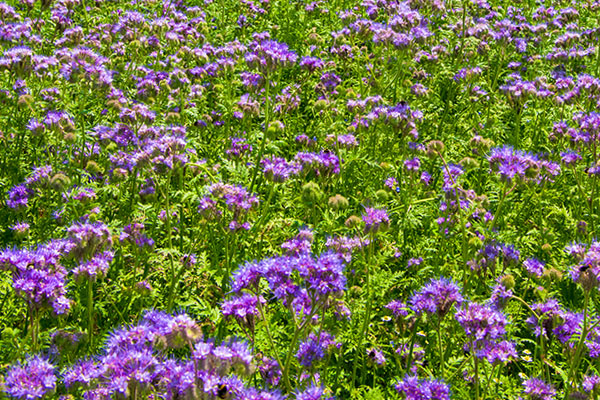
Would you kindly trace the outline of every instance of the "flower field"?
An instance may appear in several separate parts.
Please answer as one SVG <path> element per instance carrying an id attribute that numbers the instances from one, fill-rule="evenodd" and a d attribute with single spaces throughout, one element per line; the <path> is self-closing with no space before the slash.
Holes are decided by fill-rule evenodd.
<path id="1" fill-rule="evenodd" d="M 44 399 L 295 400 L 596 399 L 600 398 L 600 24 L 600 1 L 372 0 L 291 1 L 281 0 L 9 0 L 0 9 L 0 399 Z"/>

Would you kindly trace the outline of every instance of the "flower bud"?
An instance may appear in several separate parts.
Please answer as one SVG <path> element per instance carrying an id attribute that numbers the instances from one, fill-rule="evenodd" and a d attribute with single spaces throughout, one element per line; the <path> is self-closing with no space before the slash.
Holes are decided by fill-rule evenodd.
<path id="1" fill-rule="evenodd" d="M 339 194 L 336 194 L 336 195 L 329 198 L 328 203 L 329 207 L 334 210 L 336 211 L 347 208 L 349 204 L 348 200 L 343 196 Z"/>
<path id="2" fill-rule="evenodd" d="M 306 203 L 314 204 L 320 201 L 323 195 L 323 194 L 318 184 L 314 182 L 309 182 L 302 186 L 302 201 Z"/>
<path id="3" fill-rule="evenodd" d="M 69 177 L 62 173 L 57 173 L 52 177 L 50 181 L 50 185 L 54 190 L 59 191 L 63 191 L 65 188 L 71 184 Z"/>
<path id="4" fill-rule="evenodd" d="M 359 227 L 362 223 L 362 219 L 359 217 L 355 215 L 353 215 L 346 219 L 345 224 L 346 227 L 351 228 Z"/>
<path id="5" fill-rule="evenodd" d="M 508 290 L 513 289 L 515 286 L 515 279 L 513 275 L 509 274 L 507 274 L 500 279 L 500 283 Z"/>

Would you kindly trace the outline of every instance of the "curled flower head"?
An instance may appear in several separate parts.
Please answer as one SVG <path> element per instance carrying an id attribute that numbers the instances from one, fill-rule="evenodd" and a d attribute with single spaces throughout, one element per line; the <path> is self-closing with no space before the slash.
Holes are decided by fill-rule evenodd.
<path id="1" fill-rule="evenodd" d="M 366 207 L 365 212 L 362 217 L 363 221 L 365 224 L 365 233 L 375 233 L 379 231 L 384 231 L 388 229 L 390 224 L 389 216 L 386 211 L 387 210 L 368 207 Z"/>

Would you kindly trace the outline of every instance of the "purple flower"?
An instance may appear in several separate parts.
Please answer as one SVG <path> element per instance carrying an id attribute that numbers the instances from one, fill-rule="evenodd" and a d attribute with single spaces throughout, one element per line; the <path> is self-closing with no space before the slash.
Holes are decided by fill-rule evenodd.
<path id="1" fill-rule="evenodd" d="M 315 363 L 323 359 L 328 352 L 335 347 L 339 348 L 342 344 L 337 342 L 333 336 L 326 332 L 323 331 L 316 335 L 312 332 L 307 339 L 299 344 L 299 348 L 296 354 L 300 364 L 308 368 L 313 367 Z"/>
<path id="2" fill-rule="evenodd" d="M 409 259 L 407 263 L 407 267 L 419 266 L 420 265 L 423 263 L 423 258 L 421 257 L 416 257 L 418 258 L 413 258 Z"/>
<path id="3" fill-rule="evenodd" d="M 9 190 L 8 195 L 8 199 L 6 202 L 7 206 L 15 210 L 21 210 L 27 207 L 28 202 L 29 198 L 33 192 L 28 187 L 22 184 L 16 186 Z"/>
<path id="4" fill-rule="evenodd" d="M 112 237 L 109 228 L 101 220 L 93 223 L 75 223 L 67 229 L 69 239 L 74 246 L 73 251 L 77 257 L 84 258 L 100 251 L 108 247 L 112 246 Z"/>
<path id="5" fill-rule="evenodd" d="M 502 180 L 511 182 L 515 179 L 528 182 L 529 181 L 540 183 L 546 180 L 550 180 L 560 173 L 560 166 L 556 163 L 543 159 L 540 155 L 536 155 L 516 150 L 509 146 L 504 146 L 491 149 L 488 159 L 492 171 L 499 173 Z"/>
<path id="6" fill-rule="evenodd" d="M 292 175 L 296 175 L 300 170 L 300 166 L 296 163 L 288 163 L 285 159 L 277 157 L 268 157 L 261 160 L 262 167 L 266 178 L 274 182 L 285 182 Z"/>
<path id="7" fill-rule="evenodd" d="M 549 384 L 540 379 L 536 378 L 531 378 L 523 382 L 524 389 L 524 393 L 532 400 L 551 400 L 555 399 L 556 390 Z"/>
<path id="8" fill-rule="evenodd" d="M 154 240 L 145 235 L 143 232 L 145 228 L 143 224 L 139 223 L 134 223 L 128 225 L 124 227 L 122 232 L 119 237 L 120 243 L 130 243 L 134 244 L 140 248 L 152 248 L 154 245 Z"/>
<path id="9" fill-rule="evenodd" d="M 286 67 L 295 64 L 297 60 L 297 54 L 289 50 L 287 44 L 278 42 L 271 40 L 263 40 L 261 41 L 255 41 L 250 44 L 249 49 L 250 51 L 244 56 L 245 60 L 249 67 L 256 68 L 265 74 L 267 74 L 275 70 L 279 67 Z"/>
<path id="10" fill-rule="evenodd" d="M 287 255 L 293 256 L 291 255 L 309 254 L 311 250 L 314 237 L 313 232 L 307 228 L 303 228 L 305 229 L 300 229 L 299 233 L 292 239 L 285 242 L 281 245 L 281 247 Z"/>
<path id="11" fill-rule="evenodd" d="M 518 354 L 516 350 L 515 343 L 508 341 L 503 341 L 499 342 L 487 342 L 483 345 L 481 349 L 477 350 L 476 356 L 479 358 L 484 358 L 492 364 L 506 363 L 511 361 L 517 358 Z"/>
<path id="12" fill-rule="evenodd" d="M 356 250 L 366 246 L 370 243 L 369 239 L 365 239 L 358 236 L 352 237 L 342 236 L 337 237 L 332 237 L 328 238 L 325 245 L 329 249 L 336 252 L 339 255 L 344 258 L 347 263 L 351 262 L 352 258 L 352 253 Z"/>
<path id="13" fill-rule="evenodd" d="M 237 137 L 231 137 L 231 147 L 225 151 L 225 152 L 229 158 L 238 159 L 242 158 L 246 153 L 252 152 L 252 145 L 248 144 L 246 139 Z"/>
<path id="14" fill-rule="evenodd" d="M 417 157 L 413 157 L 415 158 L 409 159 L 404 161 L 404 167 L 410 172 L 416 172 L 420 169 L 421 163 L 419 158 Z"/>
<path id="15" fill-rule="evenodd" d="M 432 314 L 435 313 L 442 319 L 451 309 L 456 304 L 460 305 L 463 300 L 459 286 L 453 281 L 443 278 L 437 280 L 433 279 L 427 284 L 411 298 L 411 307 L 418 315 L 424 312 Z"/>
<path id="16" fill-rule="evenodd" d="M 420 379 L 416 376 L 407 376 L 401 381 L 397 382 L 394 386 L 398 392 L 404 394 L 406 400 L 450 400 L 450 391 L 448 385 L 447 385 L 441 381 L 434 379 Z"/>
<path id="17" fill-rule="evenodd" d="M 240 296 L 232 298 L 223 302 L 221 308 L 223 316 L 228 317 L 233 317 L 240 325 L 253 331 L 255 322 L 255 317 L 259 316 L 259 311 L 257 307 L 259 301 L 263 304 L 265 304 L 265 300 L 262 296 L 258 297 L 249 293 L 245 293 Z"/>
<path id="18" fill-rule="evenodd" d="M 388 229 L 390 222 L 389 217 L 385 209 L 378 209 L 369 207 L 365 207 L 365 214 L 363 214 L 362 219 L 365 224 L 365 233 L 375 233 L 379 231 L 384 231 Z"/>
<path id="19" fill-rule="evenodd" d="M 325 395 L 325 391 L 322 387 L 316 386 L 311 386 L 303 391 L 296 394 L 295 400 L 331 400 L 334 398 Z"/>
<path id="20" fill-rule="evenodd" d="M 35 184 L 42 185 L 48 182 L 52 173 L 52 166 L 46 164 L 45 166 L 34 168 L 29 177 L 24 181 L 28 188 Z"/>
<path id="21" fill-rule="evenodd" d="M 96 254 L 89 260 L 82 263 L 73 269 L 73 274 L 76 281 L 88 280 L 94 283 L 99 278 L 104 277 L 107 273 L 114 254 L 110 251 L 105 251 L 105 252 Z"/>
<path id="22" fill-rule="evenodd" d="M 366 349 L 367 355 L 367 356 L 371 362 L 375 364 L 380 366 L 385 364 L 386 363 L 386 359 L 383 353 L 378 349 L 376 348 Z"/>
<path id="23" fill-rule="evenodd" d="M 505 334 L 505 327 L 508 323 L 506 317 L 500 312 L 487 305 L 482 305 L 474 302 L 470 302 L 463 308 L 456 312 L 455 318 L 463 327 L 467 336 L 475 343 L 482 341 L 486 341 L 499 338 Z"/>
<path id="24" fill-rule="evenodd" d="M 583 158 L 576 152 L 574 151 L 564 151 L 566 152 L 561 152 L 561 159 L 564 164 L 568 166 L 571 166 L 575 164 L 580 160 Z"/>
<path id="25" fill-rule="evenodd" d="M 0 252 L 0 269 L 12 271 L 13 287 L 17 295 L 23 298 L 32 310 L 42 310 L 52 307 L 56 314 L 63 314 L 69 311 L 71 303 L 66 297 L 66 269 L 59 264 L 61 256 L 69 252 L 71 245 L 68 241 L 53 241 L 33 249 L 7 249 Z"/>
<path id="26" fill-rule="evenodd" d="M 544 272 L 544 269 L 545 263 L 534 258 L 529 258 L 529 259 L 524 260 L 523 265 L 526 269 L 528 273 L 539 278 L 541 278 Z"/>
<path id="27" fill-rule="evenodd" d="M 389 309 L 396 318 L 402 318 L 408 316 L 408 312 L 409 308 L 406 304 L 399 300 L 393 300 L 385 306 L 385 308 Z"/>
<path id="28" fill-rule="evenodd" d="M 582 386 L 584 390 L 584 391 L 589 393 L 592 392 L 597 393 L 600 389 L 600 376 L 596 375 L 585 375 L 583 381 Z"/>
<path id="29" fill-rule="evenodd" d="M 30 224 L 26 222 L 19 222 L 9 227 L 18 236 L 24 236 L 28 233 L 30 228 Z"/>
<path id="30" fill-rule="evenodd" d="M 531 309 L 539 316 L 532 315 L 525 320 L 533 330 L 536 336 L 544 335 L 544 337 L 548 338 L 552 332 L 553 324 L 554 319 L 560 317 L 562 313 L 560 305 L 556 299 L 550 298 L 544 303 L 538 303 L 531 305 Z"/>
<path id="31" fill-rule="evenodd" d="M 313 72 L 324 67 L 325 63 L 319 58 L 315 57 L 307 56 L 306 57 L 302 57 L 299 63 L 300 67 L 303 69 L 308 71 L 312 73 Z"/>
<path id="32" fill-rule="evenodd" d="M 38 356 L 30 358 L 23 363 L 16 364 L 10 367 L 6 376 L 5 387 L 5 392 L 13 398 L 30 400 L 42 398 L 53 393 L 56 387 L 56 383 L 55 368 L 52 364 Z"/>

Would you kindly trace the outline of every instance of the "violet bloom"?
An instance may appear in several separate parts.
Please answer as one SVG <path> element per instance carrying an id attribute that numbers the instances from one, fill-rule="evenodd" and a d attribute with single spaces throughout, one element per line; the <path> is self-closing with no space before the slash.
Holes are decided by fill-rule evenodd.
<path id="1" fill-rule="evenodd" d="M 29 232 L 30 226 L 30 224 L 26 222 L 19 222 L 9 227 L 9 229 L 13 231 L 17 236 L 21 237 L 25 236 Z"/>
<path id="2" fill-rule="evenodd" d="M 246 138 L 232 137 L 230 139 L 231 143 L 231 147 L 225 151 L 228 157 L 234 159 L 240 159 L 246 154 L 252 152 L 252 145 L 248 144 Z"/>
<path id="3" fill-rule="evenodd" d="M 542 303 L 531 304 L 531 308 L 538 316 L 532 315 L 526 319 L 526 321 L 534 332 L 535 336 L 539 337 L 540 335 L 544 335 L 544 337 L 548 338 L 552 332 L 553 324 L 554 320 L 561 316 L 562 312 L 559 302 L 556 299 L 550 298 Z"/>
<path id="4" fill-rule="evenodd" d="M 483 347 L 476 351 L 476 356 L 479 358 L 484 358 L 492 364 L 497 364 L 506 363 L 512 361 L 518 357 L 518 354 L 516 350 L 515 343 L 508 341 L 502 341 L 497 343 L 495 342 L 486 342 Z"/>
<path id="5" fill-rule="evenodd" d="M 152 248 L 154 245 L 154 240 L 145 235 L 143 232 L 145 228 L 142 223 L 134 223 L 128 225 L 124 227 L 122 232 L 119 237 L 120 243 L 126 242 L 131 243 L 136 245 L 140 248 Z"/>
<path id="6" fill-rule="evenodd" d="M 277 361 L 274 359 L 263 357 L 262 362 L 258 367 L 259 372 L 262 378 L 266 383 L 272 387 L 277 385 L 281 378 L 282 374 L 281 369 Z"/>
<path id="7" fill-rule="evenodd" d="M 73 269 L 73 274 L 76 281 L 89 280 L 87 281 L 95 282 L 99 278 L 104 277 L 107 273 L 114 254 L 110 251 L 105 251 L 105 252 L 94 255 L 91 259 L 80 264 Z"/>
<path id="8" fill-rule="evenodd" d="M 432 400 L 450 400 L 450 391 L 448 385 L 447 385 L 441 381 L 434 379 L 420 379 L 416 376 L 406 376 L 405 378 L 394 385 L 395 389 L 400 393 L 404 394 L 406 400 L 421 400 L 425 399 Z"/>
<path id="9" fill-rule="evenodd" d="M 464 300 L 460 292 L 460 287 L 453 281 L 443 278 L 437 280 L 433 279 L 414 295 L 411 299 L 411 308 L 418 314 L 425 312 L 431 314 L 436 313 L 439 318 L 443 318 L 451 309 L 455 304 L 459 304 Z"/>
<path id="10" fill-rule="evenodd" d="M 344 272 L 344 258 L 335 253 L 327 252 L 315 259 L 309 254 L 302 253 L 291 257 L 277 257 L 269 258 L 256 262 L 245 264 L 232 275 L 231 286 L 234 293 L 240 293 L 244 288 L 256 291 L 259 287 L 260 280 L 265 280 L 274 296 L 293 312 L 299 315 L 309 315 L 313 307 L 319 304 L 325 304 L 332 298 L 336 298 L 345 290 L 346 280 Z"/>
<path id="11" fill-rule="evenodd" d="M 255 318 L 259 315 L 258 303 L 265 304 L 265 300 L 262 296 L 258 297 L 249 293 L 245 293 L 240 296 L 232 298 L 223 302 L 221 308 L 223 316 L 228 317 L 233 317 L 240 325 L 253 331 L 255 322 Z"/>
<path id="12" fill-rule="evenodd" d="M 303 391 L 296 394 L 295 400 L 333 400 L 334 398 L 325 395 L 325 390 L 321 387 L 315 386 L 311 386 Z"/>
<path id="13" fill-rule="evenodd" d="M 10 367 L 5 379 L 4 390 L 10 396 L 17 399 L 39 399 L 52 394 L 56 387 L 56 383 L 55 368 L 52 364 L 38 356 L 27 359 L 24 363 L 16 364 Z"/>
<path id="14" fill-rule="evenodd" d="M 567 247 L 566 251 L 577 258 L 578 264 L 571 267 L 570 273 L 572 280 L 580 284 L 581 284 L 584 290 L 588 291 L 598 286 L 600 282 L 600 242 L 593 241 L 589 247 L 579 244 L 573 244 Z"/>
<path id="15" fill-rule="evenodd" d="M 543 159 L 542 156 L 521 151 L 516 150 L 509 146 L 504 146 L 491 149 L 488 159 L 492 171 L 500 174 L 502 180 L 509 182 L 516 180 L 539 183 L 545 181 L 549 181 L 560 173 L 560 167 L 557 163 Z"/>
<path id="16" fill-rule="evenodd" d="M 29 177 L 25 180 L 25 184 L 29 187 L 36 184 L 41 185 L 45 184 L 50 181 L 50 176 L 52 173 L 52 166 L 47 165 L 36 168 L 35 167 Z"/>
<path id="17" fill-rule="evenodd" d="M 379 231 L 384 231 L 388 229 L 390 224 L 389 217 L 386 210 L 366 207 L 365 212 L 362 217 L 363 221 L 365 224 L 365 233 L 375 233 Z"/>
<path id="18" fill-rule="evenodd" d="M 384 307 L 388 309 L 389 309 L 396 318 L 403 318 L 408 316 L 408 312 L 409 308 L 406 304 L 399 300 L 393 300 Z"/>
<path id="19" fill-rule="evenodd" d="M 319 69 L 323 68 L 325 64 L 321 59 L 316 57 L 306 56 L 307 57 L 302 57 L 299 63 L 301 69 L 306 70 L 311 73 Z"/>
<path id="20" fill-rule="evenodd" d="M 280 183 L 285 181 L 290 178 L 290 176 L 298 174 L 300 170 L 300 166 L 296 163 L 288 163 L 285 159 L 278 157 L 265 157 L 261 162 L 265 176 L 269 180 Z"/>
<path id="21" fill-rule="evenodd" d="M 298 58 L 295 52 L 289 50 L 287 44 L 278 42 L 271 40 L 264 40 L 259 42 L 257 41 L 252 42 L 249 46 L 249 51 L 244 57 L 245 60 L 248 66 L 252 68 L 256 68 L 265 74 L 275 71 L 279 67 L 286 67 L 295 64 Z"/>
<path id="22" fill-rule="evenodd" d="M 75 223 L 67 229 L 69 239 L 74 246 L 73 251 L 78 258 L 84 258 L 102 250 L 112 245 L 112 237 L 109 228 L 102 222 L 98 221 L 93 223 Z"/>
<path id="23" fill-rule="evenodd" d="M 442 167 L 443 175 L 443 187 L 442 187 L 445 192 L 452 192 L 455 190 L 455 186 L 458 177 L 464 174 L 464 170 L 462 166 L 455 164 L 449 163 L 447 167 Z"/>
<path id="24" fill-rule="evenodd" d="M 415 158 L 405 160 L 404 162 L 404 166 L 409 172 L 413 172 L 417 173 L 420 168 L 421 163 L 419 158 L 417 157 L 413 157 Z"/>
<path id="25" fill-rule="evenodd" d="M 551 384 L 549 384 L 540 379 L 536 378 L 531 378 L 523 382 L 524 389 L 524 393 L 532 400 L 551 400 L 555 399 L 556 391 Z"/>
<path id="26" fill-rule="evenodd" d="M 299 233 L 293 238 L 285 242 L 280 247 L 285 251 L 286 255 L 291 255 L 289 256 L 304 254 L 309 254 L 311 250 L 314 237 L 313 232 L 307 228 L 303 228 L 305 229 L 300 229 Z"/>
<path id="27" fill-rule="evenodd" d="M 8 198 L 6 204 L 8 207 L 18 211 L 23 209 L 27 207 L 28 202 L 29 198 L 33 192 L 23 184 L 21 184 L 16 186 L 9 190 L 8 194 Z"/>
<path id="28" fill-rule="evenodd" d="M 333 237 L 328 238 L 325 245 L 329 249 L 335 252 L 340 256 L 348 263 L 350 263 L 352 259 L 352 253 L 356 250 L 365 247 L 370 243 L 369 239 L 365 239 L 358 236 L 351 237 L 343 236 Z"/>
<path id="29" fill-rule="evenodd" d="M 366 349 L 367 355 L 368 359 L 369 358 L 370 362 L 380 366 L 385 364 L 386 363 L 386 359 L 383 353 L 378 349 L 376 348 Z"/>
<path id="30" fill-rule="evenodd" d="M 571 166 L 575 165 L 578 161 L 582 159 L 582 158 L 577 152 L 573 151 L 564 151 L 566 152 L 561 152 L 561 159 L 563 163 L 567 166 Z"/>
<path id="31" fill-rule="evenodd" d="M 538 277 L 536 278 L 541 278 L 544 272 L 544 269 L 545 263 L 534 258 L 529 258 L 524 261 L 523 264 L 529 274 Z"/>
<path id="32" fill-rule="evenodd" d="M 34 249 L 7 249 L 0 251 L 0 269 L 12 271 L 13 287 L 17 295 L 23 298 L 31 310 L 43 310 L 52 308 L 56 314 L 63 314 L 70 310 L 71 302 L 66 296 L 66 279 L 67 271 L 59 263 L 61 256 L 69 252 L 71 244 L 67 241 L 52 241 Z"/>
<path id="33" fill-rule="evenodd" d="M 585 392 L 590 393 L 590 392 L 594 392 L 597 394 L 600 390 L 600 376 L 596 375 L 585 375 L 583 381 L 582 386 Z"/>
<path id="34" fill-rule="evenodd" d="M 309 368 L 313 367 L 315 363 L 323 359 L 327 353 L 335 347 L 340 347 L 341 343 L 336 342 L 334 336 L 333 336 L 326 332 L 320 332 L 317 336 L 312 332 L 305 341 L 301 342 L 296 356 L 302 366 Z"/>
<path id="35" fill-rule="evenodd" d="M 456 312 L 455 318 L 463 327 L 467 336 L 475 343 L 490 340 L 497 339 L 504 335 L 506 326 L 508 322 L 505 316 L 500 312 L 487 305 L 483 305 L 472 302 L 466 305 L 466 307 Z"/>

